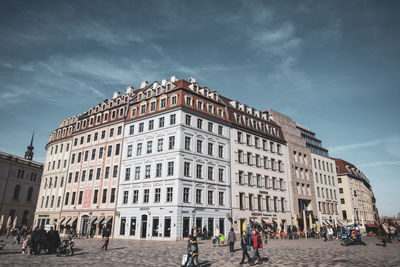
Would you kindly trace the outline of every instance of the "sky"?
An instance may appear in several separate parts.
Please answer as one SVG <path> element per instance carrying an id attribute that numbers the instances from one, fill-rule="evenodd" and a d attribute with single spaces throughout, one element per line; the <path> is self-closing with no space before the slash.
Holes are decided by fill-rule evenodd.
<path id="1" fill-rule="evenodd" d="M 332 157 L 339 157 L 354 164 L 369 178 L 376 197 L 380 215 L 392 216 L 400 212 L 400 104 L 400 33 L 400 1 L 161 1 L 3 1 L 0 6 L 0 151 L 23 156 L 35 128 L 34 160 L 45 161 L 45 146 L 51 133 L 64 118 L 83 113 L 106 98 L 111 98 L 114 91 L 125 92 L 127 86 L 139 87 L 141 81 L 160 81 L 173 75 L 183 78 L 195 77 L 201 85 L 260 110 L 271 108 L 287 115 L 297 122 L 310 128 L 329 150 Z"/>

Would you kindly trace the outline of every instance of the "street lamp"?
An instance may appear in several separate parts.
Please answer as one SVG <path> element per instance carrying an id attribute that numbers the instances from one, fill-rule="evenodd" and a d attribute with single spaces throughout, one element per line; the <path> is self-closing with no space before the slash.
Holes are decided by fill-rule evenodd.
<path id="1" fill-rule="evenodd" d="M 195 221 L 196 209 L 195 207 L 192 211 L 192 219 L 193 217 L 192 222 L 192 229 L 195 225 Z"/>

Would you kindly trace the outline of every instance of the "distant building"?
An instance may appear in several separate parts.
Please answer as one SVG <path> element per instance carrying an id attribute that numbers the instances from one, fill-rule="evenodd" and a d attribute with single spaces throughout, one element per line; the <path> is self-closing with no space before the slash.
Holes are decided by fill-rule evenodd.
<path id="1" fill-rule="evenodd" d="M 27 225 L 32 225 L 34 217 L 34 213 L 38 196 L 40 183 L 40 179 L 43 169 L 43 164 L 38 162 L 33 161 L 33 134 L 32 139 L 24 158 L 9 154 L 0 152 L 0 216 L 4 216 L 3 226 L 4 228 L 10 217 L 11 225 L 13 227 L 14 219 L 17 218 L 16 226 Z"/>
<path id="2" fill-rule="evenodd" d="M 319 224 L 330 225 L 335 225 L 336 222 L 342 222 L 342 211 L 339 199 L 339 186 L 338 188 L 335 160 L 329 158 L 328 150 L 322 147 L 322 141 L 316 138 L 314 132 L 303 126 L 298 124 L 297 127 L 300 130 L 302 138 L 306 141 L 306 147 L 310 150 L 312 162 L 312 167 L 316 196 L 316 201 L 318 208 L 318 218 Z"/>
<path id="3" fill-rule="evenodd" d="M 268 112 L 272 120 L 276 122 L 282 129 L 288 148 L 288 163 L 287 170 L 289 173 L 289 179 L 291 194 L 291 199 L 292 215 L 297 217 L 298 224 L 302 230 L 304 227 L 304 221 L 309 229 L 309 216 L 311 215 L 313 223 L 317 222 L 318 218 L 318 213 L 315 195 L 315 186 L 312 171 L 311 153 L 306 144 L 306 142 L 302 137 L 301 132 L 296 123 L 289 117 L 274 110 L 268 109 Z"/>
<path id="4" fill-rule="evenodd" d="M 377 208 L 376 207 L 376 201 L 369 181 L 365 175 L 354 165 L 341 159 L 335 158 L 337 169 L 339 190 L 340 194 L 340 199 L 342 207 L 343 219 L 349 221 L 355 221 L 360 223 L 364 222 L 366 224 L 377 225 L 379 217 Z"/>

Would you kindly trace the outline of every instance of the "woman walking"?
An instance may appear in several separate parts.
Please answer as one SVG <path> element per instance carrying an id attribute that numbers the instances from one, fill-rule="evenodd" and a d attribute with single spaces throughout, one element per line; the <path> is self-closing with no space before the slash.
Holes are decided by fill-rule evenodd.
<path id="1" fill-rule="evenodd" d="M 250 248 L 249 241 L 249 237 L 245 231 L 244 231 L 242 236 L 241 239 L 242 256 L 242 260 L 241 260 L 240 264 L 244 264 L 245 257 L 247 256 L 248 262 L 248 264 L 251 260 L 250 255 L 249 257 L 248 251 Z"/>

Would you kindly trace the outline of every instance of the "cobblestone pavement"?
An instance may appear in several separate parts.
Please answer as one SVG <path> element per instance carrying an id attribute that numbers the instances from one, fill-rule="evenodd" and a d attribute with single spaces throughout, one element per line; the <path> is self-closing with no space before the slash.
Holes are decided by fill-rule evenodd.
<path id="1" fill-rule="evenodd" d="M 20 246 L 12 243 L 9 237 L 4 248 L 0 253 L 0 266 L 80 266 L 163 266 L 180 266 L 182 256 L 185 252 L 186 242 L 181 240 L 177 242 L 110 240 L 109 250 L 104 252 L 100 249 L 102 241 L 98 239 L 77 239 L 75 243 L 76 252 L 74 256 L 70 257 L 50 255 L 30 256 L 20 254 Z M 261 252 L 261 256 L 265 258 L 264 266 L 396 266 L 400 266 L 400 242 L 389 243 L 386 247 L 376 246 L 377 238 L 365 238 L 369 246 L 358 246 L 343 247 L 338 240 L 325 242 L 319 239 L 299 240 L 269 240 Z M 229 250 L 229 246 L 221 247 L 214 247 L 208 239 L 207 241 L 199 241 L 199 258 L 202 267 L 207 266 L 217 267 L 224 266 L 239 266 L 241 256 L 240 243 L 236 242 L 236 251 L 232 256 Z"/>

